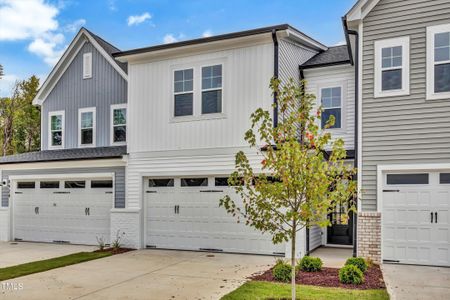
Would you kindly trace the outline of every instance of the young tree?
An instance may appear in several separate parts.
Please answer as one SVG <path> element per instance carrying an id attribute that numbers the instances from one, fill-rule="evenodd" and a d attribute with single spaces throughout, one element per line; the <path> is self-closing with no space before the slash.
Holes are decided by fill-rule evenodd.
<path id="1" fill-rule="evenodd" d="M 356 170 L 345 163 L 346 154 L 343 139 L 332 139 L 330 132 L 320 129 L 321 109 L 313 113 L 315 97 L 305 93 L 305 82 L 296 85 L 292 79 L 281 87 L 279 79 L 272 79 L 271 88 L 277 99 L 280 123 L 274 128 L 269 111 L 259 108 L 251 116 L 251 127 L 245 134 L 245 141 L 262 156 L 260 170 L 254 170 L 244 152 L 237 152 L 235 159 L 235 170 L 229 178 L 229 183 L 235 190 L 242 200 L 242 205 L 235 203 L 228 195 L 220 200 L 220 205 L 240 220 L 244 220 L 245 224 L 271 235 L 274 243 L 291 241 L 292 289 L 292 299 L 296 299 L 295 276 L 297 232 L 304 228 L 316 225 L 323 226 L 331 225 L 326 216 L 338 206 L 353 207 L 352 200 L 356 192 L 356 183 L 351 180 Z M 333 115 L 327 122 L 325 129 L 335 124 Z M 331 153 L 327 154 L 326 149 L 331 149 Z"/>

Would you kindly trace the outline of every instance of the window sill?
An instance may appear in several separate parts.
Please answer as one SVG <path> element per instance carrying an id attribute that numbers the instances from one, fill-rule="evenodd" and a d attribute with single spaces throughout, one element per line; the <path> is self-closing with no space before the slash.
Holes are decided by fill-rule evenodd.
<path id="1" fill-rule="evenodd" d="M 189 122 L 196 121 L 213 120 L 224 119 L 226 118 L 226 114 L 222 113 L 213 113 L 211 114 L 205 114 L 198 116 L 185 116 L 175 117 L 171 117 L 170 122 L 171 123 Z"/>
<path id="2" fill-rule="evenodd" d="M 113 142 L 112 141 L 111 146 L 125 146 L 128 144 L 125 142 Z"/>
<path id="3" fill-rule="evenodd" d="M 79 143 L 78 148 L 94 148 L 97 146 L 94 144 L 84 145 L 80 144 Z"/>
<path id="4" fill-rule="evenodd" d="M 48 150 L 61 150 L 65 148 L 62 146 L 50 146 L 49 145 Z"/>
<path id="5" fill-rule="evenodd" d="M 442 93 L 437 93 L 427 94 L 426 99 L 427 101 L 440 100 L 450 100 L 450 92 L 446 92 Z"/>
<path id="6" fill-rule="evenodd" d="M 409 96 L 410 94 L 409 90 L 393 90 L 393 91 L 375 92 L 374 94 L 374 98 L 382 98 L 400 96 Z"/>

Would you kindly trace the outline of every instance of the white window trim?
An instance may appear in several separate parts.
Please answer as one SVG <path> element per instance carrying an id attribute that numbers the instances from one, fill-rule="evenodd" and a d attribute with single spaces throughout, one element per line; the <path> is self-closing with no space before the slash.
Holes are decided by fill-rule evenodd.
<path id="1" fill-rule="evenodd" d="M 82 61 L 83 67 L 82 65 L 83 73 L 83 79 L 87 79 L 92 78 L 92 53 L 90 52 L 83 54 L 83 63 Z M 85 67 L 85 59 L 88 59 L 89 63 L 89 70 L 86 70 Z"/>
<path id="2" fill-rule="evenodd" d="M 121 104 L 115 104 L 111 105 L 110 114 L 110 144 L 116 146 L 125 145 L 127 144 L 128 134 L 128 112 L 127 105 L 128 104 L 125 103 Z M 126 130 L 126 141 L 124 142 L 114 142 L 114 110 L 116 110 L 117 109 L 126 109 L 126 124 L 125 122 Z"/>
<path id="3" fill-rule="evenodd" d="M 199 68 L 199 84 L 200 88 L 199 101 L 199 115 L 203 117 L 220 116 L 218 117 L 222 116 L 223 112 L 224 86 L 224 64 L 222 63 L 209 63 L 207 64 L 202 64 Z M 221 80 L 222 78 L 222 84 L 220 88 L 217 88 L 203 89 L 202 84 L 203 80 L 202 73 L 202 69 L 205 67 L 209 67 L 216 66 L 218 65 L 222 66 L 221 67 L 222 71 Z M 206 91 L 215 91 L 217 90 L 221 90 L 221 112 L 213 113 L 209 113 L 203 114 L 202 111 L 202 93 Z"/>
<path id="4" fill-rule="evenodd" d="M 172 104 L 171 111 L 172 117 L 174 120 L 183 119 L 187 119 L 191 118 L 196 115 L 195 114 L 196 103 L 195 102 L 196 78 L 196 75 L 197 71 L 193 66 L 186 66 L 188 67 L 173 68 L 171 74 L 172 78 L 170 82 L 171 82 L 172 88 L 171 86 L 172 96 Z M 175 72 L 180 71 L 190 70 L 191 68 L 193 72 L 193 84 L 192 91 L 175 92 Z M 178 95 L 183 95 L 185 94 L 191 94 L 193 95 L 192 104 L 193 106 L 192 111 L 192 115 L 179 116 L 175 116 L 175 96 Z"/>
<path id="5" fill-rule="evenodd" d="M 336 133 L 345 132 L 347 124 L 347 96 L 348 92 L 347 87 L 347 83 L 343 81 L 337 82 L 331 82 L 319 84 L 317 88 L 318 89 L 317 94 L 318 95 L 317 102 L 319 108 L 322 104 L 322 89 L 341 87 L 341 127 L 337 128 L 329 128 L 324 130 Z M 322 129 L 321 119 L 318 127 Z"/>
<path id="6" fill-rule="evenodd" d="M 409 95 L 410 93 L 410 40 L 409 36 L 390 39 L 375 41 L 374 48 L 375 55 L 374 56 L 374 98 L 387 97 Z M 402 89 L 396 90 L 382 91 L 382 49 L 389 47 L 396 47 L 398 46 L 402 46 Z"/>
<path id="7" fill-rule="evenodd" d="M 48 149 L 64 149 L 65 141 L 65 111 L 53 111 L 48 113 L 48 136 L 47 138 L 48 140 Z M 52 137 L 51 122 L 51 118 L 52 116 L 56 116 L 61 114 L 62 118 L 62 125 L 61 132 L 62 130 L 61 141 L 61 146 L 56 146 L 52 145 Z"/>
<path id="8" fill-rule="evenodd" d="M 78 147 L 81 148 L 95 147 L 96 145 L 96 107 L 89 107 L 85 108 L 80 108 L 78 112 Z M 93 128 L 92 126 L 93 134 L 93 143 L 91 144 L 82 144 L 81 141 L 81 117 L 82 113 L 86 113 L 87 112 L 92 112 L 93 116 Z"/>
<path id="9" fill-rule="evenodd" d="M 450 32 L 450 24 L 445 24 L 441 25 L 427 27 L 427 62 L 426 60 L 427 78 L 426 99 L 429 100 L 450 99 L 450 92 L 445 92 L 435 93 L 434 90 L 435 79 L 434 76 L 434 68 L 435 64 L 434 59 L 434 37 L 436 33 Z"/>

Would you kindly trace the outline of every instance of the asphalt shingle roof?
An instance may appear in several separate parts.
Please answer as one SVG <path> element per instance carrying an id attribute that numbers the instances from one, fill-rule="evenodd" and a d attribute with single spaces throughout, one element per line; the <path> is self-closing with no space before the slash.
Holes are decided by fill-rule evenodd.
<path id="1" fill-rule="evenodd" d="M 350 61 L 347 45 L 343 45 L 341 46 L 335 46 L 331 47 L 327 50 L 319 53 L 300 66 L 302 67 L 313 67 L 324 66 L 332 64 L 349 63 Z"/>
<path id="2" fill-rule="evenodd" d="M 47 150 L 0 157 L 0 164 L 26 163 L 35 162 L 49 162 L 53 161 L 76 160 L 111 158 L 116 158 L 121 157 L 127 153 L 127 149 L 126 146 L 115 146 L 111 147 L 80 148 L 69 149 L 53 150 Z"/>

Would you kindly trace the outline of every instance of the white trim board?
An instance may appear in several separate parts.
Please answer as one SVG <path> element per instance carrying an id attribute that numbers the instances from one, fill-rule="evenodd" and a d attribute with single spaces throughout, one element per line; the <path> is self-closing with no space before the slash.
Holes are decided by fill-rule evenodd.
<path id="1" fill-rule="evenodd" d="M 37 179 L 53 179 L 76 178 L 113 178 L 116 174 L 112 172 L 107 172 L 105 173 L 72 173 L 50 174 L 45 174 L 41 175 L 37 174 L 29 175 L 12 175 L 8 177 L 11 181 Z"/>
<path id="2" fill-rule="evenodd" d="M 0 170 L 28 170 L 51 169 L 74 168 L 88 168 L 111 167 L 125 167 L 127 162 L 120 158 L 112 159 L 108 159 L 92 159 L 76 160 L 58 161 L 36 162 L 18 163 L 4 164 L 0 164 Z"/>

